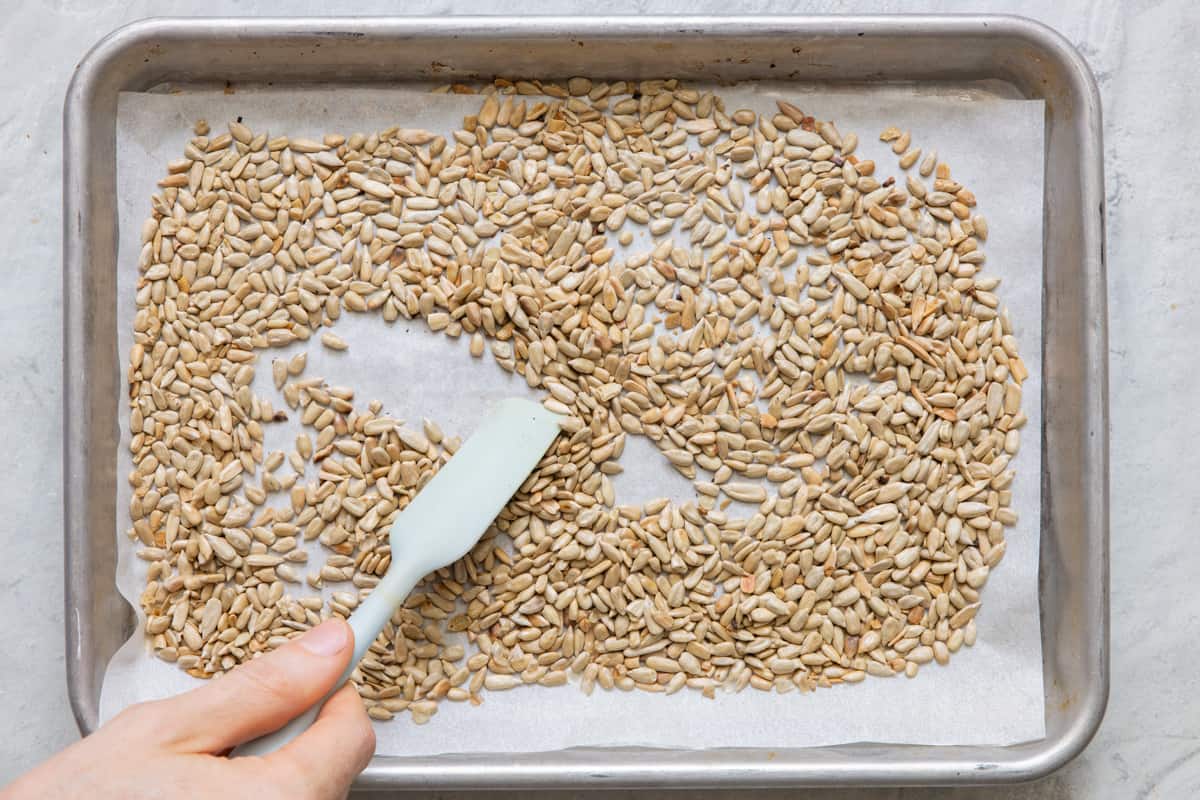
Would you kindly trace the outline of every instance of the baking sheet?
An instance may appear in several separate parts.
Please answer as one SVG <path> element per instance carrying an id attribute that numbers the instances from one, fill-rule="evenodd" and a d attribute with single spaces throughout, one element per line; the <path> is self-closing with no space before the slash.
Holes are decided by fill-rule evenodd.
<path id="1" fill-rule="evenodd" d="M 445 702 L 428 725 L 415 727 L 406 716 L 376 726 L 379 755 L 537 751 L 583 746 L 730 747 L 805 747 L 857 742 L 1005 745 L 1042 738 L 1045 732 L 1037 574 L 1040 530 L 1040 446 L 1041 390 L 1042 227 L 1044 109 L 1041 101 L 1008 100 L 968 91 L 894 87 L 835 93 L 790 85 L 759 84 L 716 88 L 729 109 L 771 110 L 780 96 L 860 137 L 859 156 L 877 161 L 877 177 L 900 173 L 890 149 L 876 138 L 889 124 L 912 131 L 914 146 L 936 148 L 959 180 L 974 191 L 990 226 L 986 271 L 1005 279 L 997 292 L 1008 309 L 1030 374 L 1023 388 L 1028 426 L 1017 458 L 1013 505 L 1021 521 L 1007 531 L 1008 551 L 983 592 L 977 645 L 959 651 L 945 668 L 927 664 L 915 680 L 869 678 L 862 683 L 803 694 L 719 693 L 711 700 L 689 690 L 670 696 L 597 690 L 590 698 L 572 688 L 525 687 L 507 692 L 484 692 L 482 706 Z M 197 118 L 207 118 L 218 131 L 225 120 L 239 117 L 257 132 L 317 138 L 328 132 L 368 132 L 400 124 L 448 133 L 479 108 L 479 97 L 429 94 L 424 86 L 390 88 L 213 91 L 120 95 L 117 131 L 119 241 L 118 324 L 121 362 L 129 349 L 140 225 L 168 161 L 179 156 Z M 308 351 L 305 374 L 356 389 L 356 404 L 379 398 L 386 412 L 413 422 L 430 415 L 450 434 L 470 435 L 474 421 L 495 400 L 512 395 L 536 397 L 522 381 L 502 371 L 490 358 L 470 359 L 464 341 L 430 334 L 421 322 L 384 323 L 380 316 L 345 313 L 335 330 L 351 347 L 332 353 L 314 339 L 260 355 L 254 392 L 285 405 L 270 381 L 269 359 Z M 171 695 L 199 683 L 175 667 L 153 658 L 139 629 L 108 665 L 101 696 L 102 721 L 130 703 Z M 614 484 L 618 503 L 636 503 L 661 496 L 684 501 L 694 496 L 689 482 L 667 467 L 658 449 L 642 437 L 630 437 Z M 118 407 L 118 587 L 136 610 L 146 571 L 126 536 L 130 462 L 127 406 L 122 397 Z M 289 449 L 297 429 L 286 423 L 267 427 L 265 449 Z M 644 249 L 646 236 L 639 236 L 630 250 Z M 437 380 L 428 380 L 430 364 L 437 365 Z"/>

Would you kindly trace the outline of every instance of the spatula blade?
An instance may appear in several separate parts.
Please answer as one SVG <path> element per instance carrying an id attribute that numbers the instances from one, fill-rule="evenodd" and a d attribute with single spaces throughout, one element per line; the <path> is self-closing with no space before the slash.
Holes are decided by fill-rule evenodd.
<path id="1" fill-rule="evenodd" d="M 454 455 L 420 491 L 396 519 L 390 534 L 393 560 L 402 559 L 428 572 L 455 561 L 469 551 L 541 459 L 560 430 L 558 417 L 540 405 L 522 399 L 507 399 L 498 404 Z"/>

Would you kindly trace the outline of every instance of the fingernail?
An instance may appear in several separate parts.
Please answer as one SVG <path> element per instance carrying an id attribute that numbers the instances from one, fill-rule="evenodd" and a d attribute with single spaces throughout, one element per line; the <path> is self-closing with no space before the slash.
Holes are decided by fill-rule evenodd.
<path id="1" fill-rule="evenodd" d="M 326 657 L 334 655 L 348 646 L 350 639 L 347 625 L 343 622 L 329 620 L 315 627 L 299 638 L 298 642 L 303 648 L 316 655 Z"/>

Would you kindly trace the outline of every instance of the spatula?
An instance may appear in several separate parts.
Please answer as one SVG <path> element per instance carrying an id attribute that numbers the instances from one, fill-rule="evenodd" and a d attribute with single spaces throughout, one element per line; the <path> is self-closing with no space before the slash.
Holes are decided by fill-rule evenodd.
<path id="1" fill-rule="evenodd" d="M 387 574 L 348 619 L 354 633 L 354 654 L 334 689 L 314 706 L 278 730 L 236 748 L 234 755 L 265 755 L 285 745 L 311 725 L 325 701 L 342 686 L 395 611 L 423 576 L 466 555 L 534 468 L 559 431 L 558 417 L 535 403 L 518 399 L 502 400 L 464 444 L 396 518 L 390 532 L 391 564 Z"/>

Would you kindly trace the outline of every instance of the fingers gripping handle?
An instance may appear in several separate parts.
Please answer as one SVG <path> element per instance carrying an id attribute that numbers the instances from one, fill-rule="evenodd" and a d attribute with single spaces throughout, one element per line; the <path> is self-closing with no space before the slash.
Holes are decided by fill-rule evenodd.
<path id="1" fill-rule="evenodd" d="M 331 690 L 311 707 L 279 729 L 236 747 L 232 756 L 265 756 L 281 748 L 304 732 L 313 724 L 325 702 L 347 682 L 357 665 L 391 617 L 395 609 L 402 603 L 421 576 L 410 574 L 394 562 L 384 579 L 352 614 L 348 620 L 354 634 L 353 654 L 346 668 Z"/>

